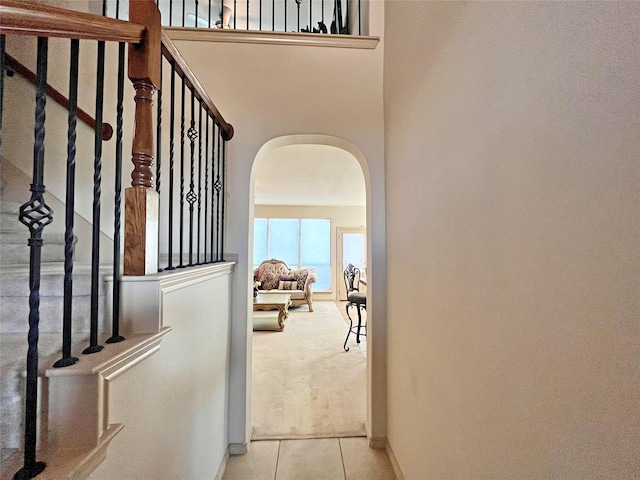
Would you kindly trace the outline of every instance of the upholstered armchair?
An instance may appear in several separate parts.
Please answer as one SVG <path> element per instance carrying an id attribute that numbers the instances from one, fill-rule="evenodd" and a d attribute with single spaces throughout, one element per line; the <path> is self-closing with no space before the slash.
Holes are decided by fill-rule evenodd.
<path id="1" fill-rule="evenodd" d="M 280 294 L 285 293 L 291 295 L 292 306 L 297 306 L 307 304 L 311 313 L 313 311 L 312 288 L 312 284 L 316 282 L 317 278 L 317 274 L 316 269 L 312 267 L 295 270 L 291 270 L 284 261 L 276 259 L 264 260 L 254 272 L 254 279 L 260 282 L 259 291 L 260 294 Z"/>

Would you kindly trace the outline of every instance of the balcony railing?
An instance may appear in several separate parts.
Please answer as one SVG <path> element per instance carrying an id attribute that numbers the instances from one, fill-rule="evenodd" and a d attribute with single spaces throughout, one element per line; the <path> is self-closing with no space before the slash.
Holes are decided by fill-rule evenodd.
<path id="1" fill-rule="evenodd" d="M 161 12 L 163 26 L 212 29 L 228 29 L 258 31 L 337 34 L 348 35 L 366 35 L 368 30 L 365 19 L 369 0 L 157 0 L 158 7 Z M 126 18 L 129 0 L 105 0 L 104 13 L 113 18 Z"/>

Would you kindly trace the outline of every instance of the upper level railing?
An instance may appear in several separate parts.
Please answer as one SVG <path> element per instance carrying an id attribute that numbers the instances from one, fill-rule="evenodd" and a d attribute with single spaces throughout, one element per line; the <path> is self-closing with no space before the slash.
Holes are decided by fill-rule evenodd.
<path id="1" fill-rule="evenodd" d="M 33 478 L 46 467 L 36 460 L 38 350 L 43 232 L 55 216 L 45 197 L 45 162 L 53 162 L 45 153 L 45 130 L 60 138 L 66 133 L 67 145 L 66 176 L 63 315 L 60 321 L 62 325 L 62 357 L 54 366 L 63 368 L 80 360 L 72 354 L 74 211 L 76 200 L 76 148 L 79 132 L 77 128 L 79 91 L 88 88 L 79 81 L 79 72 L 83 70 L 79 53 L 81 42 L 96 44 L 92 208 L 91 303 L 89 344 L 81 354 L 91 354 L 105 349 L 98 337 L 100 273 L 104 262 L 100 259 L 101 211 L 105 195 L 102 189 L 105 98 L 105 84 L 115 83 L 117 91 L 114 158 L 108 160 L 115 168 L 113 204 L 113 314 L 110 337 L 102 339 L 108 344 L 123 340 L 119 327 L 119 281 L 122 269 L 125 275 L 148 275 L 159 271 L 223 261 L 224 239 L 226 143 L 233 135 L 233 127 L 224 120 L 200 83 L 160 26 L 160 13 L 153 0 L 137 0 L 129 5 L 127 21 L 12 0 L 0 0 L 0 128 L 3 136 L 12 119 L 5 116 L 2 108 L 5 88 L 4 73 L 7 66 L 6 37 L 16 35 L 37 37 L 32 181 L 30 198 L 20 209 L 19 219 L 29 230 L 30 265 L 29 300 L 24 456 L 24 465 L 14 478 Z M 48 81 L 50 52 L 60 58 L 62 51 L 57 43 L 55 52 L 49 51 L 50 36 L 69 40 L 67 57 L 69 61 L 67 109 L 69 118 L 66 125 L 46 123 L 47 98 L 52 89 Z M 127 123 L 133 125 L 131 186 L 124 190 L 124 229 L 121 228 L 123 159 L 125 75 L 129 77 L 135 91 L 134 118 Z M 167 265 L 159 265 L 159 235 L 167 236 Z M 163 122 L 162 90 L 169 100 L 170 114 Z M 117 60 L 108 57 L 105 47 L 111 42 L 117 44 Z M 161 157 L 169 144 L 169 169 L 161 169 Z M 169 193 L 161 203 L 161 180 L 168 179 Z M 118 66 L 114 78 L 107 78 L 106 67 L 114 64 Z M 163 85 L 163 69 L 170 71 L 168 86 Z M 124 241 L 124 269 L 120 265 L 122 237 Z M 31 149 L 21 139 L 25 152 Z M 157 91 L 156 109 L 152 100 Z M 169 212 L 159 211 L 163 204 Z M 174 232 L 179 238 L 174 245 Z M 169 219 L 162 224 L 160 217 Z"/>
<path id="2" fill-rule="evenodd" d="M 368 0 L 156 0 L 162 14 L 163 26 L 194 28 L 229 29 L 258 31 L 338 34 L 347 35 L 366 35 L 369 27 L 366 23 Z M 128 6 L 128 0 L 105 0 L 105 14 L 113 18 L 125 18 Z"/>

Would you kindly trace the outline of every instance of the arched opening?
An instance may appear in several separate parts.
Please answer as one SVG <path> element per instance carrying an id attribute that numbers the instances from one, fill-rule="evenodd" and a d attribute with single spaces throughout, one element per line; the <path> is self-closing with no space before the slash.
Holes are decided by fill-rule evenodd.
<path id="1" fill-rule="evenodd" d="M 272 216 L 275 221 L 285 219 L 295 225 L 295 220 L 329 219 L 330 228 L 330 248 L 328 265 L 321 262 L 317 265 L 318 279 L 313 292 L 314 313 L 309 315 L 306 305 L 290 310 L 290 320 L 295 318 L 302 323 L 318 312 L 318 306 L 327 303 L 327 308 L 320 313 L 328 314 L 329 302 L 341 321 L 340 341 L 335 342 L 335 357 L 338 365 L 350 355 L 342 349 L 348 329 L 344 312 L 344 301 L 340 306 L 339 291 L 343 281 L 338 252 L 341 248 L 338 232 L 360 229 L 366 237 L 363 247 L 363 265 L 366 270 L 367 258 L 366 251 L 370 241 L 366 224 L 370 183 L 367 165 L 363 154 L 356 146 L 340 138 L 323 135 L 293 135 L 272 139 L 260 148 L 256 156 L 252 169 L 250 185 L 251 203 L 250 210 L 249 267 L 254 269 L 264 260 L 274 257 L 273 251 L 285 256 L 281 249 L 264 247 L 259 254 L 254 251 L 257 238 L 270 238 L 259 225 L 267 225 Z M 365 365 L 359 372 L 362 384 L 361 408 L 362 429 L 355 431 L 352 423 L 346 420 L 343 425 L 305 425 L 318 431 L 292 429 L 280 424 L 280 431 L 270 431 L 257 418 L 269 411 L 274 423 L 288 414 L 273 404 L 256 406 L 255 400 L 260 393 L 254 383 L 252 403 L 254 438 L 290 438 L 310 436 L 337 436 L 364 433 L 371 430 L 365 426 L 370 387 Z M 281 345 L 286 345 L 285 334 L 269 332 L 269 340 L 276 338 Z M 297 263 L 291 258 L 294 268 L 308 263 L 302 254 Z M 286 323 L 283 332 L 293 336 L 293 324 Z M 365 363 L 367 343 L 363 337 L 361 354 Z M 309 397 L 323 396 L 311 385 Z M 272 390 L 271 395 L 288 397 L 286 392 Z M 263 368 L 264 364 L 257 365 L 254 361 L 252 370 Z M 264 337 L 264 331 L 261 338 L 253 337 L 256 346 Z M 333 418 L 325 422 L 343 422 Z M 352 335 L 350 342 L 357 347 Z M 324 392 L 329 398 L 336 395 Z M 298 408 L 290 404 L 288 408 Z"/>

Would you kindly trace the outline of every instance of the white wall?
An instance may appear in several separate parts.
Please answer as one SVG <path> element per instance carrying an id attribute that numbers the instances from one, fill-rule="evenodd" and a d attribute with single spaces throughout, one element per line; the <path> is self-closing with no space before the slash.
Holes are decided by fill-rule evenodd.
<path id="1" fill-rule="evenodd" d="M 406 478 L 637 478 L 640 474 L 639 258 L 640 166 L 640 4 L 632 2 L 385 2 L 385 127 L 387 190 L 389 441 Z"/>
<path id="2" fill-rule="evenodd" d="M 272 138 L 296 134 L 318 134 L 334 136 L 345 140 L 362 151 L 367 164 L 365 175 L 368 191 L 367 225 L 371 233 L 370 258 L 371 297 L 370 318 L 371 345 L 378 339 L 384 346 L 385 326 L 385 254 L 383 133 L 382 110 L 382 42 L 373 50 L 366 50 L 286 45 L 233 44 L 177 41 L 178 48 L 224 116 L 234 126 L 236 134 L 228 146 L 227 186 L 228 190 L 227 219 L 227 250 L 238 254 L 238 282 L 233 288 L 238 294 L 234 299 L 234 321 L 232 333 L 230 442 L 241 450 L 250 435 L 250 415 L 247 389 L 250 385 L 250 280 L 251 268 L 249 264 L 250 238 L 251 174 L 253 162 L 260 148 Z M 369 410 L 369 418 L 375 417 L 371 433 L 376 436 L 384 437 L 385 379 L 384 348 L 379 348 L 369 363 L 377 372 L 373 385 L 375 403 Z M 371 5 L 372 35 L 378 35 L 382 32 L 383 2 L 375 2 Z"/>
<path id="3" fill-rule="evenodd" d="M 2 157 L 3 166 L 10 162 L 31 182 L 33 165 L 35 87 L 16 74 L 5 79 Z M 112 138 L 102 143 L 101 189 L 101 232 L 100 253 L 103 264 L 111 262 L 113 254 L 116 134 L 117 43 L 109 42 L 106 47 L 104 104 L 103 121 L 110 124 L 114 131 Z M 65 231 L 65 214 L 63 205 L 66 201 L 67 145 L 68 111 L 49 98 L 46 103 L 44 162 L 44 182 L 49 206 L 54 207 L 53 224 L 44 228 L 44 233 Z M 75 231 L 78 241 L 75 247 L 75 261 L 90 262 L 92 249 L 91 238 L 93 214 L 94 166 L 94 130 L 78 120 L 76 132 L 75 181 L 75 208 L 76 214 Z M 78 107 L 95 118 L 96 41 L 80 41 L 80 53 Z M 69 40 L 50 38 L 48 50 L 48 71 L 47 82 L 65 96 L 69 95 L 68 79 L 69 73 Z M 129 80 L 125 78 L 122 185 L 126 187 L 131 185 L 131 147 L 133 128 L 134 90 Z M 37 37 L 9 35 L 7 39 L 7 52 L 32 71 L 36 72 Z M 8 201 L 23 203 L 30 199 L 30 191 L 13 192 Z"/>
<path id="4" fill-rule="evenodd" d="M 337 207 L 325 206 L 286 206 L 264 205 L 255 205 L 254 214 L 256 218 L 326 218 L 330 219 L 331 227 L 330 239 L 331 243 L 331 268 L 332 275 L 330 292 L 323 293 L 318 291 L 314 291 L 314 300 L 334 300 L 337 298 L 338 286 L 337 282 L 343 281 L 341 276 L 337 276 L 336 266 L 337 252 L 337 229 L 341 227 L 366 228 L 366 207 L 350 206 Z M 254 263 L 265 259 L 253 259 Z"/>
<path id="5" fill-rule="evenodd" d="M 163 339 L 160 350 L 109 384 L 109 422 L 124 424 L 124 429 L 111 442 L 106 460 L 91 474 L 90 479 L 195 479 L 214 478 L 223 461 L 227 448 L 227 419 L 231 281 L 232 275 L 202 277 L 199 282 L 191 279 L 178 287 L 174 286 L 164 289 L 161 295 L 162 325 L 174 327 Z"/>

